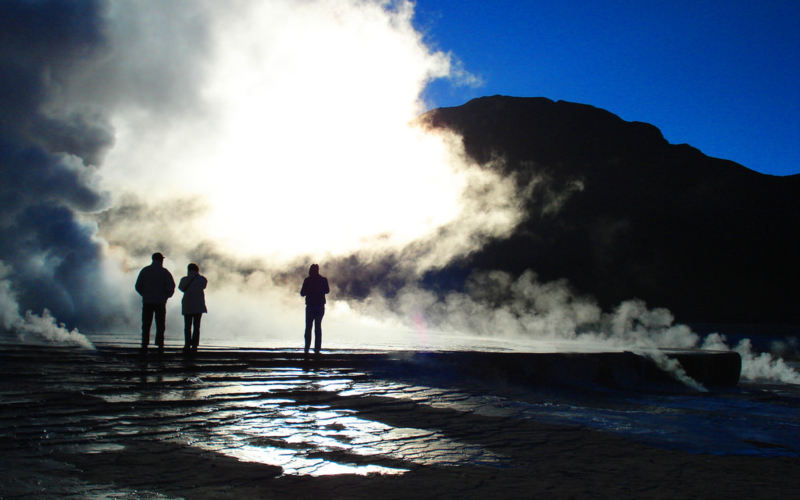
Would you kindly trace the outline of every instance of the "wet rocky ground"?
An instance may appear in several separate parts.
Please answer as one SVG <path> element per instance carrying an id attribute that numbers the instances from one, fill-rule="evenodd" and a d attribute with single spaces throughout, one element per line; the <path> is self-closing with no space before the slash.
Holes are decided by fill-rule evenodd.
<path id="1" fill-rule="evenodd" d="M 729 451 L 718 436 L 702 450 L 653 437 L 683 431 L 662 427 L 691 421 L 668 418 L 685 410 L 674 404 L 652 403 L 669 400 L 670 394 L 647 395 L 649 420 L 641 420 L 642 407 L 625 406 L 619 394 L 520 385 L 504 382 L 417 373 L 375 363 L 376 353 L 327 353 L 319 360 L 304 360 L 299 352 L 271 350 L 209 349 L 189 357 L 176 350 L 142 356 L 133 348 L 107 346 L 91 351 L 69 346 L 8 344 L 0 347 L 0 499 L 104 499 L 437 498 L 777 498 L 795 496 L 800 464 L 796 449 L 797 433 L 783 440 L 736 434 L 726 438 L 750 446 Z M 732 399 L 760 405 L 753 413 L 781 408 L 781 433 L 798 432 L 796 401 L 778 391 L 748 391 L 713 398 L 713 405 Z M 574 412 L 602 398 L 615 417 L 585 411 L 583 417 L 558 423 L 552 414 Z M 642 426 L 622 433 L 589 423 L 589 419 L 617 420 L 617 426 Z M 692 418 L 717 418 L 708 412 Z"/>

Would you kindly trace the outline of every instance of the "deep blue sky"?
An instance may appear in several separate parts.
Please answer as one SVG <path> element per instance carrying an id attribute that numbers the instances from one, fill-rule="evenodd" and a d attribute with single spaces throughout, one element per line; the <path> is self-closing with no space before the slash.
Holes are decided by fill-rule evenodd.
<path id="1" fill-rule="evenodd" d="M 416 23 L 437 49 L 453 53 L 468 71 L 482 78 L 484 85 L 478 88 L 454 87 L 444 82 L 433 83 L 426 94 L 436 107 L 460 105 L 473 98 L 488 95 L 537 96 L 588 104 L 607 110 L 629 121 L 643 121 L 657 126 L 671 144 L 688 143 L 710 156 L 732 160 L 759 172 L 777 175 L 800 174 L 800 0 L 705 0 L 597 1 L 557 0 L 507 1 L 465 0 L 417 0 Z"/>

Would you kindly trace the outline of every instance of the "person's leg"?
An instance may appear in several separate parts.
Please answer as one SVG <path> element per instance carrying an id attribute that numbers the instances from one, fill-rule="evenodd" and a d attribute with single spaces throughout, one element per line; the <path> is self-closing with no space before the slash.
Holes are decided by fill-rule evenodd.
<path id="1" fill-rule="evenodd" d="M 202 316 L 202 313 L 192 314 L 193 324 L 193 331 L 191 343 L 191 347 L 195 352 L 198 348 L 199 344 L 200 332 L 200 328 Z"/>
<path id="2" fill-rule="evenodd" d="M 190 349 L 192 345 L 192 333 L 191 329 L 192 325 L 192 315 L 186 314 L 184 317 L 184 333 L 185 341 L 183 349 L 186 350 Z"/>
<path id="3" fill-rule="evenodd" d="M 142 349 L 146 350 L 149 345 L 150 337 L 150 331 L 152 323 L 154 310 L 153 312 L 152 304 L 143 303 L 142 310 Z"/>
<path id="4" fill-rule="evenodd" d="M 156 343 L 158 347 L 159 351 L 163 351 L 164 347 L 164 343 L 166 316 L 166 304 L 155 304 L 154 307 L 155 311 L 156 333 Z"/>
<path id="5" fill-rule="evenodd" d="M 322 333 L 321 323 L 324 315 L 324 305 L 321 305 L 315 312 L 315 319 L 314 317 L 315 325 L 315 353 L 319 354 L 321 349 Z"/>
<path id="6" fill-rule="evenodd" d="M 305 353 L 307 354 L 309 351 L 311 343 L 311 336 L 312 324 L 314 320 L 313 308 L 309 306 L 306 306 L 306 312 L 305 331 L 304 335 L 305 343 Z"/>

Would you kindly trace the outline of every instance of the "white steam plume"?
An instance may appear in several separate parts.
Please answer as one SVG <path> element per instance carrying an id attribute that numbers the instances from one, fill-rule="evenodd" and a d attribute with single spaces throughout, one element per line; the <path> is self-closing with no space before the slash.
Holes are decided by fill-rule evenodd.
<path id="1" fill-rule="evenodd" d="M 114 194 L 117 205 L 127 195 L 161 211 L 159 220 L 173 240 L 206 241 L 227 255 L 284 263 L 302 255 L 336 255 L 375 246 L 376 250 L 399 248 L 455 220 L 464 209 L 463 193 L 479 185 L 494 196 L 482 196 L 487 206 L 482 220 L 461 218 L 473 224 L 457 235 L 496 231 L 494 226 L 514 224 L 516 215 L 507 211 L 508 183 L 493 174 L 466 166 L 447 134 L 431 135 L 409 125 L 426 107 L 418 98 L 429 81 L 448 76 L 453 68 L 450 55 L 428 49 L 413 26 L 413 3 L 403 1 L 320 0 L 309 2 L 278 0 L 269 2 L 245 1 L 229 4 L 206 2 L 175 4 L 160 2 L 112 2 L 109 57 L 75 79 L 62 105 L 103 108 L 114 127 L 116 141 L 103 166 L 104 187 Z M 192 221 L 172 220 L 186 204 L 203 208 Z"/>
<path id="2" fill-rule="evenodd" d="M 486 338 L 499 337 L 517 340 L 522 349 L 535 348 L 536 342 L 559 343 L 561 349 L 625 349 L 650 357 L 663 369 L 685 384 L 698 390 L 706 390 L 688 376 L 677 360 L 668 357 L 661 349 L 699 349 L 731 351 L 723 335 L 709 335 L 704 341 L 686 325 L 676 324 L 673 315 L 665 308 L 649 309 L 642 300 L 627 300 L 610 313 L 602 311 L 592 299 L 576 295 L 565 280 L 547 283 L 539 282 L 535 273 L 528 271 L 516 279 L 504 271 L 474 272 L 464 293 L 451 292 L 441 298 L 414 285 L 405 286 L 391 301 L 382 295 L 373 295 L 356 306 L 362 311 L 382 311 L 387 321 L 403 324 L 407 327 L 454 334 L 470 334 Z M 795 384 L 800 383 L 800 375 L 782 360 L 767 353 L 753 354 L 749 339 L 732 348 L 742 356 L 742 378 L 748 380 L 772 380 Z"/>
<path id="3" fill-rule="evenodd" d="M 727 344 L 726 336 L 716 333 L 705 338 L 702 349 L 727 350 L 733 350 L 739 353 L 742 357 L 743 364 L 742 369 L 742 377 L 751 380 L 770 380 L 793 384 L 800 384 L 800 374 L 785 363 L 783 359 L 766 352 L 754 353 L 750 339 L 744 339 L 732 348 Z"/>
<path id="4" fill-rule="evenodd" d="M 24 315 L 20 314 L 18 305 L 10 281 L 6 279 L 11 269 L 0 261 L 0 325 L 5 330 L 17 335 L 20 339 L 24 340 L 26 335 L 32 335 L 44 340 L 62 343 L 72 343 L 88 349 L 94 349 L 93 344 L 76 329 L 68 330 L 51 315 L 49 310 L 44 309 L 41 316 L 36 314 L 29 310 Z"/>
<path id="5" fill-rule="evenodd" d="M 413 25 L 413 3 L 402 0 L 159 1 L 56 0 L 43 4 L 13 0 L 0 5 L 2 91 L 0 127 L 0 162 L 2 211 L 0 256 L 15 269 L 14 284 L 19 304 L 37 309 L 45 305 L 74 324 L 91 325 L 94 331 L 122 328 L 132 330 L 138 322 L 137 297 L 131 289 L 136 273 L 154 250 L 166 252 L 171 270 L 178 275 L 187 262 L 196 260 L 214 279 L 208 298 L 240 308 L 277 284 L 253 276 L 292 273 L 300 261 L 331 259 L 357 250 L 375 256 L 397 253 L 409 244 L 425 246 L 432 251 L 417 252 L 416 273 L 476 248 L 483 238 L 505 235 L 519 219 L 512 182 L 466 162 L 458 139 L 448 134 L 431 135 L 409 124 L 427 107 L 419 97 L 430 80 L 443 77 L 472 86 L 478 80 L 464 71 L 452 55 L 430 49 Z M 256 322 L 224 322 L 252 332 L 272 325 Z"/>
<path id="6" fill-rule="evenodd" d="M 449 54 L 429 49 L 413 25 L 413 3 L 405 1 L 319 0 L 246 1 L 229 4 L 210 2 L 112 2 L 109 12 L 107 55 L 85 71 L 75 74 L 57 104 L 64 108 L 100 109 L 115 129 L 115 143 L 102 165 L 103 187 L 113 195 L 115 207 L 95 217 L 114 257 L 123 263 L 129 275 L 119 283 L 121 296 L 130 298 L 126 315 L 134 326 L 138 314 L 131 284 L 154 250 L 167 254 L 166 266 L 177 276 L 193 260 L 210 276 L 208 328 L 230 335 L 282 336 L 302 314 L 286 313 L 290 299 L 301 308 L 293 282 L 273 278 L 300 270 L 294 279 L 300 281 L 310 261 L 330 262 L 357 253 L 368 263 L 413 250 L 414 257 L 401 263 L 403 279 L 410 279 L 478 248 L 486 238 L 507 236 L 522 216 L 514 181 L 468 161 L 459 137 L 444 131 L 434 133 L 413 122 L 426 107 L 419 97 L 430 80 L 446 77 L 471 85 L 475 82 Z M 171 323 L 179 327 L 179 320 L 169 307 Z"/>

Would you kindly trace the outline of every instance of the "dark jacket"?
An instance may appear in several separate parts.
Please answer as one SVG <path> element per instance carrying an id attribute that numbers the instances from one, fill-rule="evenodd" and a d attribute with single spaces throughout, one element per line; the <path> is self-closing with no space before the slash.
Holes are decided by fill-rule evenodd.
<path id="1" fill-rule="evenodd" d="M 305 299 L 306 305 L 316 305 L 325 304 L 326 302 L 325 294 L 330 292 L 327 278 L 319 275 L 315 275 L 305 278 L 300 293 Z"/>
<path id="2" fill-rule="evenodd" d="M 144 303 L 153 304 L 166 304 L 168 298 L 173 296 L 175 288 L 175 282 L 170 272 L 164 268 L 161 262 L 155 261 L 149 266 L 143 268 L 140 272 L 135 285 L 135 289 L 142 297 Z"/>
<path id="3" fill-rule="evenodd" d="M 181 278 L 178 288 L 184 293 L 182 301 L 182 315 L 207 313 L 204 295 L 204 290 L 207 286 L 207 279 L 195 271 L 190 271 L 186 277 Z"/>

